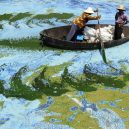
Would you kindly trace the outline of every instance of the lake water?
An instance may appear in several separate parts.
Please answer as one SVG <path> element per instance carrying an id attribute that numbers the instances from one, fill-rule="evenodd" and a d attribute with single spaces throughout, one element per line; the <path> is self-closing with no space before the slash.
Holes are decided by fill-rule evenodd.
<path id="1" fill-rule="evenodd" d="M 34 74 L 36 70 L 45 65 L 53 67 L 67 63 L 71 63 L 68 67 L 69 72 L 74 75 L 78 75 L 83 73 L 84 66 L 86 65 L 90 68 L 90 72 L 96 73 L 100 75 L 120 75 L 119 70 L 115 72 L 110 69 L 103 61 L 99 51 L 98 50 L 90 51 L 63 51 L 46 47 L 42 49 L 41 47 L 34 44 L 38 44 L 39 32 L 43 30 L 43 29 L 70 24 L 73 18 L 80 15 L 87 7 L 99 8 L 99 13 L 102 17 L 100 23 L 110 24 L 114 24 L 114 17 L 117 10 L 117 6 L 120 4 L 124 4 L 126 7 L 126 13 L 129 17 L 129 6 L 128 8 L 129 0 L 91 0 L 48 0 L 1 0 L 0 3 L 0 80 L 4 80 L 4 88 L 7 89 L 11 88 L 10 83 L 11 79 L 22 67 L 26 66 L 29 70 L 24 74 L 22 76 L 23 81 L 30 75 Z M 39 110 L 35 110 L 43 104 L 40 99 L 36 98 L 32 101 L 28 100 L 24 97 L 18 98 L 14 95 L 11 97 L 6 97 L 1 92 L 0 99 L 0 129 L 11 129 L 9 128 L 18 129 L 66 129 L 73 128 L 72 124 L 63 123 L 57 122 L 52 123 L 44 120 L 46 116 L 53 116 L 64 115 L 59 112 L 50 112 L 47 108 Z M 116 127 L 116 129 L 123 129 L 127 127 L 125 121 L 115 111 L 111 111 L 106 106 L 107 110 L 97 108 L 99 111 L 92 111 L 91 115 L 96 118 L 99 127 L 105 129 L 112 129 Z M 129 46 L 129 42 L 122 45 L 114 48 L 106 49 L 106 56 L 108 61 L 112 63 L 110 64 L 117 69 L 126 68 L 127 72 L 129 68 L 129 56 L 128 52 Z M 102 122 L 102 115 L 106 120 L 107 116 L 111 119 L 109 122 L 111 126 L 106 126 L 106 121 Z M 118 120 L 119 124 L 114 125 L 110 123 L 112 120 Z M 62 73 L 63 69 L 62 69 L 53 76 L 60 76 Z M 89 23 L 96 23 L 97 25 L 97 21 L 93 21 Z M 44 105 L 47 101 L 46 97 Z M 113 117 L 110 115 L 113 114 Z M 85 127 L 81 127 L 82 129 Z"/>

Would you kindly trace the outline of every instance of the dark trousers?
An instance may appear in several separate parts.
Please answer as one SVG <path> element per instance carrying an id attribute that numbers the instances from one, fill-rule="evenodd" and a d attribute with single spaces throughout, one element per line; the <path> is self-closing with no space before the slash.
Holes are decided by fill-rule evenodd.
<path id="1" fill-rule="evenodd" d="M 72 24 L 71 28 L 66 38 L 67 41 L 76 41 L 77 35 L 82 34 L 83 28 L 79 28 L 77 25 L 73 24 Z"/>
<path id="2" fill-rule="evenodd" d="M 114 40 L 117 40 L 123 38 L 121 36 L 123 32 L 123 28 L 124 27 L 120 26 L 117 22 L 115 26 L 114 36 Z"/>

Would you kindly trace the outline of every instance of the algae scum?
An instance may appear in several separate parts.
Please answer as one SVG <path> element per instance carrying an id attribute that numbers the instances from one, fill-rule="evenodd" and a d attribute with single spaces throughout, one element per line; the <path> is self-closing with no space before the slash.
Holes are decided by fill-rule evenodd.
<path id="1" fill-rule="evenodd" d="M 99 50 L 91 51 L 72 51 L 60 50 L 46 47 L 42 48 L 39 44 L 39 32 L 44 29 L 57 26 L 70 24 L 73 18 L 81 13 L 87 6 L 99 7 L 102 16 L 101 23 L 114 23 L 114 15 L 116 11 L 116 6 L 121 3 L 121 1 L 95 0 L 91 1 L 79 0 L 81 1 L 73 0 L 52 0 L 21 0 L 2 0 L 0 3 L 0 75 L 0 129 L 63 129 L 109 129 L 129 129 L 129 53 L 128 55 L 129 42 L 120 46 L 108 49 L 106 49 L 106 55 L 110 66 L 103 63 Z M 124 5 L 128 5 L 129 1 L 124 1 Z M 125 13 L 129 14 L 129 7 Z"/>

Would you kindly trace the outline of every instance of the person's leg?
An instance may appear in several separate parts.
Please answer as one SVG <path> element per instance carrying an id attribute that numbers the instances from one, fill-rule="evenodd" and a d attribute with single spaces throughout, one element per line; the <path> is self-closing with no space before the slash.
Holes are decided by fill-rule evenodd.
<path id="1" fill-rule="evenodd" d="M 66 38 L 67 41 L 69 41 L 73 40 L 74 37 L 75 39 L 76 33 L 79 27 L 77 25 L 73 24 L 72 25 L 72 26 Z"/>
<path id="2" fill-rule="evenodd" d="M 78 40 L 77 39 L 78 34 L 79 35 L 83 35 L 83 32 L 84 28 L 80 28 L 78 27 L 76 31 L 76 32 L 71 40 L 74 41 Z"/>
<path id="3" fill-rule="evenodd" d="M 118 36 L 120 40 L 122 38 L 123 28 L 123 27 L 120 27 L 119 29 L 119 33 Z"/>
<path id="4" fill-rule="evenodd" d="M 115 27 L 114 36 L 114 40 L 117 40 L 118 38 L 118 24 L 116 24 Z"/>
<path id="5" fill-rule="evenodd" d="M 114 39 L 117 40 L 123 38 L 121 36 L 123 32 L 123 28 L 118 25 L 120 24 L 116 24 L 115 26 Z"/>

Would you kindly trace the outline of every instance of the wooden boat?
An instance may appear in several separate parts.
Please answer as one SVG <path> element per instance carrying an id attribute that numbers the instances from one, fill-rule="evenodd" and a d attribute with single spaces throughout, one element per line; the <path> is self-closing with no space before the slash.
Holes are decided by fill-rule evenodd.
<path id="1" fill-rule="evenodd" d="M 57 27 L 44 30 L 40 33 L 40 37 L 41 43 L 42 46 L 46 45 L 51 47 L 63 49 L 72 50 L 90 50 L 99 49 L 100 47 L 100 43 L 90 43 L 75 41 L 66 41 L 64 37 L 66 37 L 66 36 L 68 33 L 71 27 L 72 26 L 60 26 L 62 27 Z M 107 41 L 109 42 L 104 42 L 104 47 L 107 48 L 108 48 L 120 45 L 126 43 L 128 40 L 129 42 L 129 26 L 124 26 L 123 31 L 125 38 L 117 40 Z M 95 29 L 98 29 L 98 25 L 94 24 L 88 24 L 90 25 L 86 25 Z M 101 24 L 100 27 L 104 27 L 110 25 L 108 24 Z"/>

